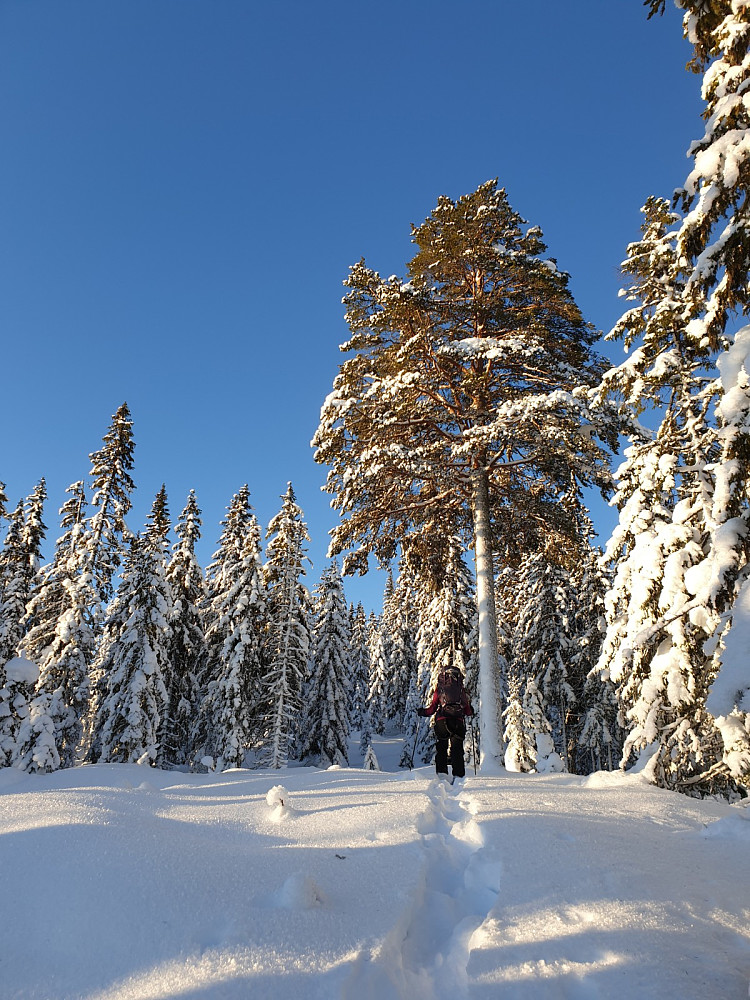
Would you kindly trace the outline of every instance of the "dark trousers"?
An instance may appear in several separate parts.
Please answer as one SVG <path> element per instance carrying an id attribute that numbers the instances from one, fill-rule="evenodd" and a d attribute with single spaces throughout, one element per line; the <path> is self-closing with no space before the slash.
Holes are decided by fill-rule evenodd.
<path id="1" fill-rule="evenodd" d="M 450 718 L 448 719 L 437 719 L 434 726 L 436 745 L 435 765 L 437 773 L 448 773 L 448 747 L 450 743 L 450 759 L 454 777 L 465 777 L 465 771 L 463 742 L 466 730 L 463 718 Z"/>

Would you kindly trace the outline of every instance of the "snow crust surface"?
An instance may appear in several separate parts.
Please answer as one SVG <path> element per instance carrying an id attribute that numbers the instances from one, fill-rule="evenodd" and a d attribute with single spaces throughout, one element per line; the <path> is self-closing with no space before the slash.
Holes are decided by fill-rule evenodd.
<path id="1" fill-rule="evenodd" d="M 86 766 L 42 776 L 0 770 L 0 865 L 3 870 L 1 1000 L 201 1000 L 329 998 L 360 1000 L 637 997 L 664 1000 L 745 998 L 750 981 L 750 809 L 718 802 L 693 800 L 650 787 L 640 775 L 478 775 L 452 787 L 423 767 L 410 772 L 296 768 L 279 771 L 230 770 L 220 774 L 188 775 L 125 764 Z M 382 764 L 389 750 L 376 748 Z"/>

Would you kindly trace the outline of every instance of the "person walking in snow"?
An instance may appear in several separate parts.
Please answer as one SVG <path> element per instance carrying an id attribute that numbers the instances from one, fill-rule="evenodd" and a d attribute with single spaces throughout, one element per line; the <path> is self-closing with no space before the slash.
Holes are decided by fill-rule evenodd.
<path id="1" fill-rule="evenodd" d="M 417 715 L 424 717 L 436 716 L 434 725 L 436 744 L 435 765 L 437 774 L 448 774 L 448 749 L 450 744 L 450 759 L 453 779 L 465 777 L 465 765 L 463 744 L 466 732 L 465 717 L 475 715 L 464 686 L 462 673 L 458 667 L 452 666 L 441 670 L 430 706 L 417 708 Z"/>

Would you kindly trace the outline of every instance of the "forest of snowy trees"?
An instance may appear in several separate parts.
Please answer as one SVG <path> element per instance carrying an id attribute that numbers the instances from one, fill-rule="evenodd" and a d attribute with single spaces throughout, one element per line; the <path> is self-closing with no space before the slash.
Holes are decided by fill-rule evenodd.
<path id="1" fill-rule="evenodd" d="M 90 479 L 72 484 L 60 512 L 60 531 L 51 560 L 43 564 L 45 482 L 11 511 L 2 492 L 7 531 L 0 555 L 0 613 L 3 669 L 0 678 L 0 764 L 39 773 L 89 762 L 138 762 L 165 768 L 283 767 L 291 761 L 348 765 L 351 733 L 359 733 L 365 765 L 377 769 L 373 734 L 403 735 L 402 767 L 433 759 L 431 729 L 417 730 L 416 708 L 426 703 L 441 667 L 456 661 L 465 672 L 470 693 L 476 691 L 478 630 L 473 580 L 459 536 L 444 538 L 438 550 L 405 549 L 396 579 L 387 573 L 381 616 L 347 604 L 338 563 L 333 559 L 311 593 L 305 585 L 308 532 L 291 483 L 263 538 L 246 484 L 231 498 L 212 563 L 204 571 L 195 556 L 202 529 L 201 512 L 193 491 L 173 526 L 164 487 L 157 493 L 144 528 L 135 534 L 126 524 L 133 488 L 134 442 L 131 414 L 123 403 L 91 460 Z M 537 558 L 521 562 L 505 591 L 529 596 L 513 608 L 519 626 L 503 640 L 501 686 L 511 690 L 506 729 L 519 768 L 587 770 L 617 762 L 616 725 L 600 716 L 607 688 L 588 679 L 599 620 L 590 609 L 603 601 L 603 580 L 591 547 L 570 579 Z M 528 708 L 529 686 L 521 684 L 523 650 L 536 648 L 532 669 L 545 668 L 535 702 Z M 586 590 L 588 615 L 572 610 Z M 567 594 L 568 607 L 560 609 L 557 588 Z"/>
<path id="2" fill-rule="evenodd" d="M 0 483 L 0 520 L 7 522 L 0 557 L 0 765 L 44 772 L 88 762 L 139 762 L 167 768 L 284 767 L 290 762 L 347 765 L 352 732 L 359 735 L 365 767 L 377 767 L 373 734 L 403 736 L 402 766 L 433 759 L 432 730 L 418 725 L 416 707 L 426 704 L 441 666 L 458 663 L 478 712 L 482 767 L 582 773 L 641 764 L 655 784 L 693 794 L 744 795 L 750 774 L 750 330 L 746 323 L 750 294 L 750 8 L 738 0 L 680 0 L 696 72 L 704 73 L 705 133 L 689 150 L 693 168 L 672 201 L 652 196 L 645 205 L 641 239 L 629 246 L 623 268 L 629 307 L 608 337 L 625 345 L 626 360 L 613 366 L 594 350 L 599 334 L 585 321 L 569 289 L 569 278 L 547 254 L 541 229 L 520 218 L 495 180 L 454 201 L 445 196 L 411 238 L 417 249 L 405 277 L 384 279 L 361 260 L 350 269 L 344 303 L 351 336 L 312 445 L 341 519 L 332 533 L 331 560 L 312 592 L 305 586 L 307 529 L 291 483 L 264 537 L 245 485 L 230 499 L 213 562 L 203 570 L 195 555 L 203 524 L 193 492 L 174 526 L 162 488 L 141 531 L 128 527 L 134 451 L 131 415 L 123 403 L 91 460 L 90 480 L 69 486 L 53 556 L 43 564 L 45 481 L 12 509 Z M 388 571 L 381 615 L 347 605 L 341 573 L 366 572 L 371 558 Z M 620 520 L 604 550 L 598 548 L 584 495 L 592 488 L 613 499 Z M 647 0 L 653 16 L 665 0 Z"/>
<path id="3" fill-rule="evenodd" d="M 133 534 L 124 521 L 130 507 L 134 445 L 130 412 L 124 403 L 114 416 L 101 448 L 91 456 L 90 484 L 73 483 L 61 511 L 61 532 L 51 561 L 42 566 L 44 479 L 27 499 L 8 512 L 3 487 L 1 512 L 9 524 L 0 557 L 0 765 L 41 772 L 88 762 L 140 762 L 162 767 L 224 768 L 246 764 L 279 768 L 292 759 L 346 764 L 351 721 L 368 710 L 368 674 L 360 686 L 354 684 L 353 664 L 366 671 L 368 645 L 380 622 L 364 622 L 363 608 L 348 609 L 337 564 L 332 561 L 312 596 L 304 585 L 307 532 L 291 483 L 265 535 L 266 546 L 245 485 L 231 498 L 213 562 L 204 570 L 197 564 L 196 545 L 201 535 L 201 511 L 192 491 L 174 528 L 175 543 L 168 543 L 172 526 L 164 487 L 157 494 L 144 530 Z"/>

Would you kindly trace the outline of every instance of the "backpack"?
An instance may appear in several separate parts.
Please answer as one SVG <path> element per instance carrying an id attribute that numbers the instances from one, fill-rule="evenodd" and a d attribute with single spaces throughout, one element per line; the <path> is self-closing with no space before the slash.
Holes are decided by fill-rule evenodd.
<path id="1" fill-rule="evenodd" d="M 448 717 L 464 717 L 464 689 L 463 680 L 460 670 L 455 667 L 443 669 L 438 678 L 438 701 L 442 714 Z"/>

